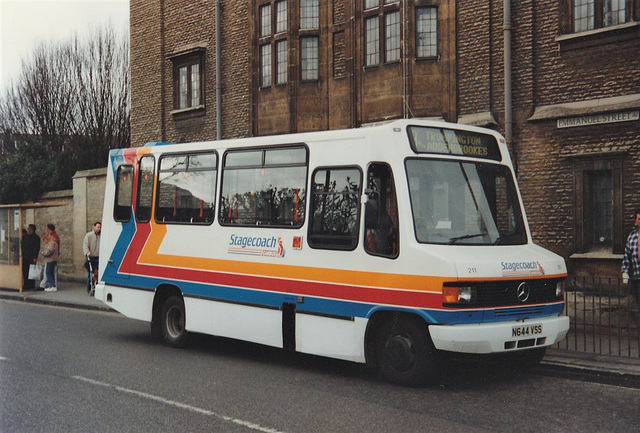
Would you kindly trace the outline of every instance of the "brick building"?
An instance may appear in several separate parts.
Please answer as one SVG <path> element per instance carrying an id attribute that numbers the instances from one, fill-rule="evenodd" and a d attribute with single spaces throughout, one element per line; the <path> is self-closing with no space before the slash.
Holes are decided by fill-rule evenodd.
<path id="1" fill-rule="evenodd" d="M 617 276 L 625 238 L 633 226 L 631 215 L 640 202 L 640 0 L 470 0 L 462 2 L 444 0 L 131 0 L 132 141 L 137 147 L 148 141 L 189 141 L 354 127 L 401 117 L 428 117 L 495 128 L 507 136 L 535 241 L 565 256 L 573 273 Z"/>

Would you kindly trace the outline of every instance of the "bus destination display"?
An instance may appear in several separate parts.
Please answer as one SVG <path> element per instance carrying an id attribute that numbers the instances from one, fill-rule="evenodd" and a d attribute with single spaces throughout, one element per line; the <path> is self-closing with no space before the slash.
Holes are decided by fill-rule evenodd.
<path id="1" fill-rule="evenodd" d="M 501 160 L 501 156 L 497 141 L 494 136 L 461 130 L 454 130 L 441 128 L 414 126 L 408 126 L 408 132 L 412 148 L 417 153 L 424 153 L 454 155 L 496 160 Z"/>

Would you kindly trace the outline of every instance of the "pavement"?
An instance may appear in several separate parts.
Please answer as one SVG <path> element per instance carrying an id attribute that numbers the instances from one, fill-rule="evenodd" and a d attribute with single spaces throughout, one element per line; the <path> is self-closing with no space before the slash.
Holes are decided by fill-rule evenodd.
<path id="1" fill-rule="evenodd" d="M 547 368 L 567 371 L 579 374 L 592 374 L 620 380 L 630 380 L 636 382 L 640 381 L 640 358 L 634 358 L 602 355 L 550 347 L 540 365 Z M 90 296 L 86 290 L 86 285 L 82 283 L 60 281 L 58 291 L 54 292 L 34 291 L 20 292 L 13 290 L 0 289 L 0 299 L 63 307 L 100 311 L 115 311 L 103 303 Z"/>

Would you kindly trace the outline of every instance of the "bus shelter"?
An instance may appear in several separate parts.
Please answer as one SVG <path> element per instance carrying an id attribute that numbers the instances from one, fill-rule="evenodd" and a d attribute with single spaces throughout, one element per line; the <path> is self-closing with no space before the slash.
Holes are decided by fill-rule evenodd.
<path id="1" fill-rule="evenodd" d="M 27 225 L 35 222 L 35 213 L 36 209 L 46 207 L 57 206 L 60 204 L 54 203 L 43 204 L 37 203 L 19 204 L 0 205 L 0 288 L 22 291 L 23 284 L 22 277 L 22 271 L 21 242 L 23 229 L 26 229 Z"/>
<path id="2" fill-rule="evenodd" d="M 22 290 L 22 276 L 20 246 L 22 223 L 22 206 L 18 205 L 0 205 L 0 288 Z"/>

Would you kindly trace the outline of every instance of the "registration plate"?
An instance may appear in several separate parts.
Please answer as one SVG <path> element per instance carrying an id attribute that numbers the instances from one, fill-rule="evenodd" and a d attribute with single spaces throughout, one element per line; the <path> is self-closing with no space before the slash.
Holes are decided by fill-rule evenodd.
<path id="1" fill-rule="evenodd" d="M 532 324 L 528 325 L 512 326 L 512 337 L 518 337 L 533 336 L 537 335 L 542 334 L 543 330 L 543 324 Z"/>

